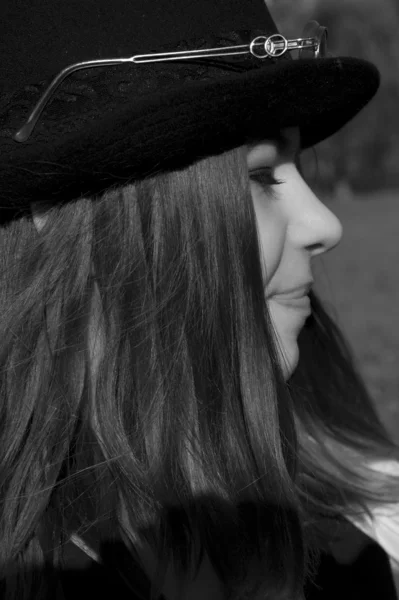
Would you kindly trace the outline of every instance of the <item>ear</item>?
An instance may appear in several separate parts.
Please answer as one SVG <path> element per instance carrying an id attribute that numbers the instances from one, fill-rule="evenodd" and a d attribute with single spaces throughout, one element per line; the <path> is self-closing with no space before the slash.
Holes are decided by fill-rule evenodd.
<path id="1" fill-rule="evenodd" d="M 33 222 L 39 234 L 47 222 L 48 216 L 48 211 L 42 203 L 38 202 L 32 202 L 31 205 L 31 209 Z"/>

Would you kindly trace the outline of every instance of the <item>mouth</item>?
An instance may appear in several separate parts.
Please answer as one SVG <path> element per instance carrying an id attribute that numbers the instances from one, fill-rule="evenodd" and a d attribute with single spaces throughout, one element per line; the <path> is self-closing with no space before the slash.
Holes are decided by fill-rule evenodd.
<path id="1" fill-rule="evenodd" d="M 311 313 L 311 304 L 310 299 L 308 295 L 303 295 L 299 297 L 295 297 L 286 295 L 273 295 L 273 300 L 286 307 L 304 312 L 310 315 Z"/>
<path id="2" fill-rule="evenodd" d="M 273 294 L 270 298 L 282 305 L 286 307 L 301 311 L 311 315 L 311 304 L 309 296 L 309 293 L 313 285 L 313 281 L 307 283 L 303 285 L 284 292 L 280 294 Z"/>

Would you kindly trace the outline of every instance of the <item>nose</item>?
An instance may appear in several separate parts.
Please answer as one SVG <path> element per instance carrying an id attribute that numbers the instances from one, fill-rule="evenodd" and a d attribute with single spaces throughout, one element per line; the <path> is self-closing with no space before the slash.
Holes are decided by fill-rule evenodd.
<path id="1" fill-rule="evenodd" d="M 295 231 L 294 235 L 297 244 L 305 248 L 314 256 L 327 252 L 336 246 L 342 238 L 343 230 L 340 220 L 320 200 L 300 176 L 300 186 L 297 187 L 297 201 L 295 204 L 298 210 L 295 220 Z"/>

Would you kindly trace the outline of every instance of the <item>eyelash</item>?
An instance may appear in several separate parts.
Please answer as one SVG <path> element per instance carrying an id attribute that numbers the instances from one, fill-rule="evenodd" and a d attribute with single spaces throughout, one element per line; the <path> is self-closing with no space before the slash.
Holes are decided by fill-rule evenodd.
<path id="1" fill-rule="evenodd" d="M 272 175 L 272 168 L 264 168 L 258 169 L 250 172 L 250 179 L 258 183 L 263 187 L 267 187 L 284 184 L 284 181 L 277 179 Z"/>

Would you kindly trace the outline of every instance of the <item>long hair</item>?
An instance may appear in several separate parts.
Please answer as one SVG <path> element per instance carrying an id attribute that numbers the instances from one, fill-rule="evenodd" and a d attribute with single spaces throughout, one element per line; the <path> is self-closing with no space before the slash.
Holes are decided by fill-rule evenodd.
<path id="1" fill-rule="evenodd" d="M 153 582 L 152 597 L 157 598 L 169 567 L 182 579 L 193 576 L 206 555 L 221 580 L 226 598 L 302 598 L 304 581 L 313 568 L 312 530 L 327 512 L 338 518 L 354 504 L 385 497 L 360 472 L 364 465 L 346 460 L 334 466 L 331 452 L 318 453 L 314 445 L 324 448 L 323 433 L 327 428 L 331 442 L 364 455 L 371 441 L 373 452 L 396 451 L 378 420 L 335 327 L 314 296 L 314 314 L 300 339 L 302 356 L 298 372 L 287 385 L 280 370 L 272 326 L 265 301 L 256 222 L 249 186 L 245 149 L 241 148 L 217 157 L 204 158 L 186 170 L 154 175 L 138 183 L 121 186 L 93 197 L 50 208 L 44 229 L 38 234 L 30 217 L 23 217 L 2 229 L 0 239 L 0 563 L 6 600 L 24 600 L 36 593 L 62 599 L 58 579 L 48 568 L 62 566 L 64 545 L 72 534 L 88 531 L 94 525 L 106 536 L 122 537 L 129 557 L 117 566 L 135 598 L 146 598 L 144 582 L 140 596 L 141 545 L 150 547 L 160 565 Z M 389 490 L 399 489 L 399 483 L 386 479 Z M 321 350 L 316 365 L 313 354 L 316 343 Z M 358 411 L 347 406 L 353 401 L 363 408 Z M 45 552 L 40 540 L 50 540 Z"/>
<path id="2" fill-rule="evenodd" d="M 334 518 L 344 514 L 348 517 L 360 517 L 365 513 L 372 517 L 372 509 L 378 505 L 397 502 L 399 490 L 399 478 L 393 474 L 398 470 L 392 469 L 392 475 L 387 475 L 387 470 L 379 467 L 382 462 L 399 462 L 399 448 L 388 433 L 379 416 L 361 377 L 352 351 L 343 334 L 315 294 L 311 292 L 312 314 L 299 336 L 300 359 L 296 370 L 288 383 L 295 406 L 295 418 L 298 437 L 298 468 L 300 483 L 299 488 L 301 495 L 304 491 L 307 501 L 314 502 L 318 512 Z"/>

